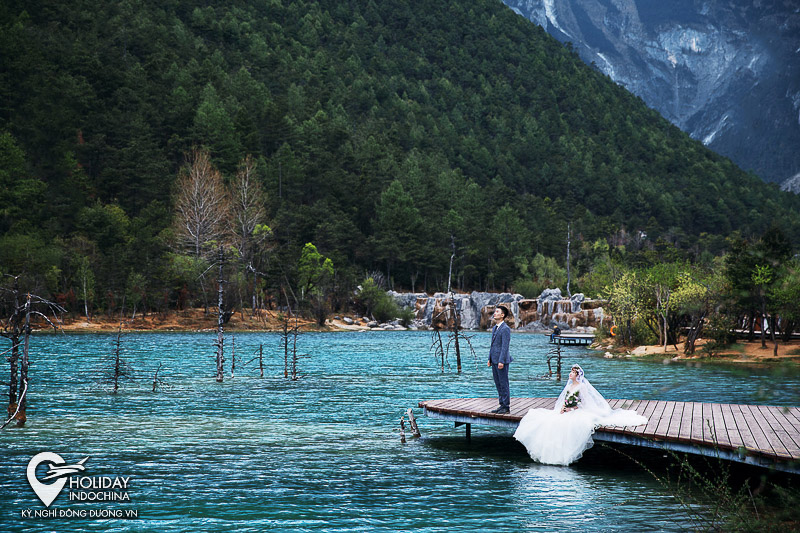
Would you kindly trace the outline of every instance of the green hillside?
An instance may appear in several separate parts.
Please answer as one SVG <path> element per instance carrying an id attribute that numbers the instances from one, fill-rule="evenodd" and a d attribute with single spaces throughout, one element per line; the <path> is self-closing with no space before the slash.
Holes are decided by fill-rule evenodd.
<path id="1" fill-rule="evenodd" d="M 386 272 L 398 288 L 444 289 L 454 241 L 456 284 L 465 289 L 502 289 L 529 276 L 537 253 L 563 264 L 568 221 L 577 257 L 597 239 L 633 247 L 674 246 L 686 254 L 718 253 L 731 232 L 758 236 L 774 225 L 796 240 L 800 232 L 800 200 L 744 172 L 690 138 L 536 27 L 495 0 L 456 1 L 247 1 L 71 2 L 2 0 L 0 14 L 0 269 L 3 273 L 25 273 L 49 294 L 76 292 L 91 273 L 93 305 L 106 310 L 127 297 L 151 306 L 175 306 L 183 286 L 198 298 L 197 277 L 186 264 L 191 254 L 175 245 L 173 218 L 177 176 L 193 147 L 205 147 L 228 184 L 247 155 L 255 157 L 257 178 L 265 193 L 265 221 L 273 231 L 248 257 L 271 291 L 284 282 L 312 286 L 297 263 L 308 241 L 333 262 L 339 286 L 348 288 L 368 271 Z M 247 285 L 243 261 L 238 270 Z"/>

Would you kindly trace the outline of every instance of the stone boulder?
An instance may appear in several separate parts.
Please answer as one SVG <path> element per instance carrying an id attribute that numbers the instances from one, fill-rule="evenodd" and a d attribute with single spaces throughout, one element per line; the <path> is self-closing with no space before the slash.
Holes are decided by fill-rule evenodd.
<path id="1" fill-rule="evenodd" d="M 415 309 L 417 302 L 420 298 L 428 298 L 427 294 L 423 293 L 401 293 L 391 290 L 386 293 L 392 297 L 397 305 L 402 309 L 404 308 Z"/>
<path id="2" fill-rule="evenodd" d="M 518 302 L 519 309 L 519 313 L 517 317 L 519 323 L 519 327 L 523 327 L 539 320 L 538 305 L 538 300 L 534 299 L 523 299 Z"/>

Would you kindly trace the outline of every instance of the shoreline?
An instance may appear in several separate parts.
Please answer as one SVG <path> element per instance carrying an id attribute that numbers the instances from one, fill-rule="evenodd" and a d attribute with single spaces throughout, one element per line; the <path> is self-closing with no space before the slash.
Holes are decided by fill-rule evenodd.
<path id="1" fill-rule="evenodd" d="M 606 340 L 593 343 L 589 348 L 608 358 L 622 358 L 641 359 L 662 358 L 676 362 L 770 364 L 785 362 L 800 363 L 800 341 L 779 342 L 777 358 L 773 355 L 774 345 L 769 341 L 766 348 L 761 348 L 760 339 L 752 342 L 742 341 L 722 349 L 710 356 L 702 350 L 706 339 L 697 340 L 695 354 L 687 357 L 683 352 L 683 342 L 676 347 L 670 344 L 665 352 L 663 345 L 644 345 L 631 348 L 614 346 Z M 216 331 L 217 316 L 212 313 L 206 314 L 202 308 L 164 314 L 154 313 L 134 319 L 118 320 L 106 316 L 95 317 L 88 321 L 83 317 L 65 319 L 59 326 L 58 332 L 82 334 L 100 333 L 113 334 L 120 330 L 124 333 L 211 333 Z M 225 326 L 226 333 L 276 333 L 282 330 L 283 322 L 276 311 L 264 311 L 255 316 L 245 313 L 236 313 Z M 303 319 L 298 320 L 299 330 L 306 332 L 389 331 L 411 331 L 416 329 L 397 326 L 391 328 L 371 327 L 357 319 L 353 324 L 347 324 L 342 319 L 328 318 L 324 326 L 318 326 L 315 322 Z M 57 333 L 42 323 L 34 325 L 36 333 Z M 549 331 L 514 331 L 515 333 L 548 335 Z M 427 331 L 422 328 L 415 331 Z"/>
<path id="2" fill-rule="evenodd" d="M 753 364 L 800 363 L 800 341 L 795 340 L 787 343 L 779 342 L 777 358 L 774 354 L 774 343 L 768 342 L 766 348 L 762 348 L 760 339 L 752 342 L 741 340 L 729 346 L 722 348 L 710 355 L 702 350 L 708 339 L 701 339 L 696 342 L 694 355 L 687 355 L 683 352 L 685 343 L 677 343 L 677 350 L 675 345 L 668 345 L 666 352 L 663 345 L 643 345 L 632 348 L 616 347 L 603 343 L 594 343 L 591 348 L 601 351 L 605 351 L 607 358 L 615 357 L 661 359 L 677 362 L 720 363 Z"/>
<path id="3" fill-rule="evenodd" d="M 215 332 L 217 328 L 217 315 L 212 312 L 207 313 L 201 308 L 182 311 L 171 311 L 165 314 L 153 313 L 133 319 L 122 319 L 105 316 L 96 316 L 88 320 L 83 316 L 66 318 L 59 325 L 59 331 L 70 333 L 117 333 L 121 325 L 123 333 L 164 332 Z M 375 326 L 371 327 L 362 318 L 349 318 L 353 323 L 348 323 L 337 314 L 327 319 L 324 326 L 320 326 L 314 321 L 302 318 L 297 319 L 300 331 L 317 331 L 321 332 L 342 331 L 431 331 L 426 328 L 403 327 L 399 325 L 391 325 L 387 327 Z M 234 333 L 247 332 L 282 332 L 283 322 L 278 311 L 261 311 L 255 317 L 246 311 L 235 313 L 224 327 L 225 331 Z M 34 323 L 35 331 L 42 333 L 54 330 L 42 322 Z M 536 331 L 530 330 L 513 330 L 517 333 L 536 334 L 549 334 L 549 330 Z M 466 332 L 477 332 L 489 330 L 464 330 Z M 294 326 L 294 317 L 290 321 L 290 326 Z"/>

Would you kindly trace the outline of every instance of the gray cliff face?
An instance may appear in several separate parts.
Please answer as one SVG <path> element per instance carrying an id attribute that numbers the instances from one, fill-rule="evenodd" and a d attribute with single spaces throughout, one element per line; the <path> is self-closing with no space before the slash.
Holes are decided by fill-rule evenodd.
<path id="1" fill-rule="evenodd" d="M 638 96 L 676 125 L 717 152 L 730 158 L 743 169 L 752 171 L 767 181 L 782 181 L 800 172 L 800 13 L 800 3 L 795 0 L 669 0 L 503 0 L 514 11 L 540 25 L 562 42 L 571 42 L 583 59 Z"/>
<path id="2" fill-rule="evenodd" d="M 469 294 L 453 294 L 439 293 L 429 296 L 425 293 L 402 293 L 387 291 L 399 306 L 415 310 L 415 326 L 423 328 L 448 329 L 452 324 L 452 317 L 447 310 L 447 302 L 452 301 L 457 309 L 460 320 L 460 328 L 468 330 L 479 330 L 491 327 L 491 316 L 496 305 L 503 304 L 510 312 L 509 323 L 513 328 L 528 331 L 549 331 L 556 323 L 564 330 L 570 330 L 580 332 L 592 332 L 602 324 L 610 325 L 599 300 L 587 300 L 583 294 L 575 294 L 568 298 L 564 297 L 559 288 L 544 290 L 537 299 L 525 299 L 521 294 L 503 293 L 473 292 Z"/>
<path id="3" fill-rule="evenodd" d="M 782 190 L 791 192 L 796 194 L 800 194 L 800 172 L 798 174 L 786 180 L 781 186 Z"/>

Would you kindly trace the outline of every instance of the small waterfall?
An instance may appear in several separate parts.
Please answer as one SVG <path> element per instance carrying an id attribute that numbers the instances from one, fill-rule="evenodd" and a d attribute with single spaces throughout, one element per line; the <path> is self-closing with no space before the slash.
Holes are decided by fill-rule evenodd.
<path id="1" fill-rule="evenodd" d="M 565 330 L 573 328 L 594 327 L 599 326 L 605 318 L 600 302 L 596 300 L 586 300 L 583 294 L 576 294 L 567 299 L 562 296 L 560 288 L 544 290 L 538 299 L 524 299 L 521 294 L 474 292 L 467 294 L 454 294 L 453 299 L 460 316 L 462 329 L 477 330 L 487 326 L 492 309 L 499 304 L 507 305 L 514 319 L 513 324 L 514 328 L 536 331 L 549 330 L 556 322 Z M 436 307 L 441 309 L 448 295 L 444 293 L 437 293 L 432 296 L 422 293 L 399 293 L 388 291 L 400 306 L 414 309 L 418 327 L 430 327 Z"/>

